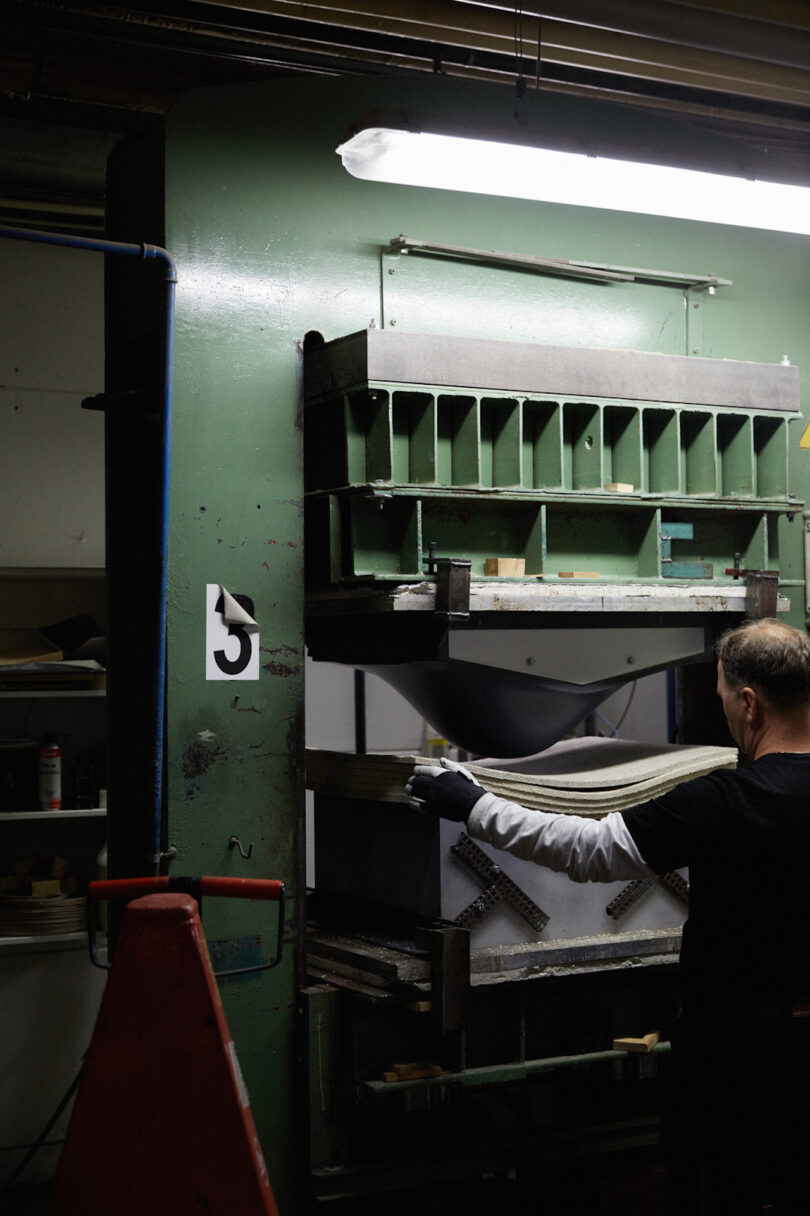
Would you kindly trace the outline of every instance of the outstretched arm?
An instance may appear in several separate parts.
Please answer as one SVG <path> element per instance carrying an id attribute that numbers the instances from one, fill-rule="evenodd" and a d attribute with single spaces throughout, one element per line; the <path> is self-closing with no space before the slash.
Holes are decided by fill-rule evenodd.
<path id="1" fill-rule="evenodd" d="M 522 859 L 566 873 L 577 882 L 626 880 L 649 877 L 654 872 L 643 859 L 620 813 L 613 813 L 600 820 L 575 815 L 544 812 L 514 804 L 486 791 L 464 767 L 443 759 L 440 766 L 417 766 L 406 788 L 427 813 L 465 823 L 470 836 L 489 843 Z"/>
<path id="2" fill-rule="evenodd" d="M 486 792 L 474 806 L 467 821 L 467 830 L 470 836 L 485 841 L 518 857 L 565 873 L 576 882 L 607 882 L 649 877 L 654 873 L 642 857 L 620 813 L 614 812 L 598 820 L 570 814 L 558 814 L 524 808 Z"/>

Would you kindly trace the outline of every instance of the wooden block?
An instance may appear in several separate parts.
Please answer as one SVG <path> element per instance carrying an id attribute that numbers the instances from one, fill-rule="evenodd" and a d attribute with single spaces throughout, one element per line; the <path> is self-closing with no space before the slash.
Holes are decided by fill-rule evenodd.
<path id="1" fill-rule="evenodd" d="M 595 578 L 600 578 L 599 572 L 577 571 L 560 571 L 557 576 L 560 578 L 576 579 Z"/>
<path id="2" fill-rule="evenodd" d="M 48 897 L 61 894 L 61 887 L 59 879 L 33 879 L 31 882 L 31 896 L 39 898 Z"/>
<path id="3" fill-rule="evenodd" d="M 525 577 L 525 558 L 485 558 L 485 575 L 489 577 L 495 576 L 506 577 Z"/>
<path id="4" fill-rule="evenodd" d="M 410 1076 L 417 1072 L 423 1072 L 434 1067 L 430 1061 L 415 1061 L 417 1062 L 395 1063 L 392 1066 L 392 1070 L 399 1076 Z"/>
<path id="5" fill-rule="evenodd" d="M 51 877 L 60 879 L 65 876 L 66 868 L 66 863 L 65 859 L 57 857 L 52 858 L 51 873 Z"/>
<path id="6" fill-rule="evenodd" d="M 604 489 L 608 491 L 622 493 L 630 493 L 634 492 L 634 485 L 631 483 L 614 482 L 605 484 Z"/>
<path id="7" fill-rule="evenodd" d="M 660 1038 L 660 1032 L 651 1032 L 641 1038 L 622 1038 L 614 1039 L 613 1044 L 613 1049 L 637 1053 L 647 1053 L 657 1044 Z"/>
<path id="8" fill-rule="evenodd" d="M 389 1082 L 404 1080 L 419 1079 L 440 1076 L 442 1072 L 441 1066 L 433 1065 L 429 1062 L 416 1062 L 404 1064 L 393 1064 L 391 1069 L 383 1072 L 382 1077 L 384 1081 Z"/>

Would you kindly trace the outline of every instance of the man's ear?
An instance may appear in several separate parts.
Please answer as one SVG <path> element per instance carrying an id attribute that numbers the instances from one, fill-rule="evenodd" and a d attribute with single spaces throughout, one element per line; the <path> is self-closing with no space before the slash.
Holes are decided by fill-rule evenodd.
<path id="1" fill-rule="evenodd" d="M 744 686 L 740 691 L 739 696 L 745 711 L 746 719 L 750 722 L 755 721 L 762 712 L 762 703 L 761 699 L 756 691 L 750 687 Z"/>

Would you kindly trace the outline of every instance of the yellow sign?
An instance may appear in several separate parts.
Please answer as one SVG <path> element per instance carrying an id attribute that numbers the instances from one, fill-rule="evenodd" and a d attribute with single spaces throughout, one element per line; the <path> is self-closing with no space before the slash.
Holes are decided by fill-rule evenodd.
<path id="1" fill-rule="evenodd" d="M 810 448 L 810 423 L 809 421 L 802 435 L 799 444 L 800 448 Z"/>

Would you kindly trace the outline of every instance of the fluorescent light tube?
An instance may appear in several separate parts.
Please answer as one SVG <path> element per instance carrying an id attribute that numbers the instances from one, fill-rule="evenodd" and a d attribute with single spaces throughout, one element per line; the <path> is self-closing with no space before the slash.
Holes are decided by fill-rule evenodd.
<path id="1" fill-rule="evenodd" d="M 336 149 L 347 171 L 356 178 L 558 203 L 810 235 L 810 191 L 805 187 L 725 176 L 712 173 L 549 150 L 521 144 L 503 143 L 369 126 Z"/>

